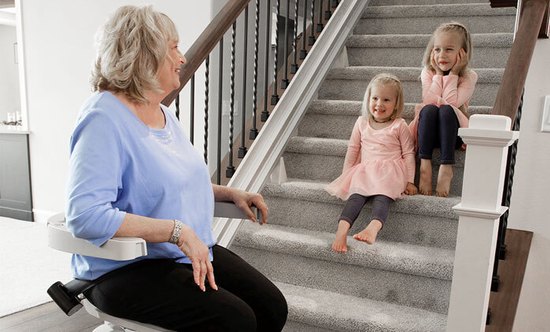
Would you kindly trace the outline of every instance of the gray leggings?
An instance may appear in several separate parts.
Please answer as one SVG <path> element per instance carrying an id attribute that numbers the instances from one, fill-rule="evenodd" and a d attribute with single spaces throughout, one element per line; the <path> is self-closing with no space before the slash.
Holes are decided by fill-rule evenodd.
<path id="1" fill-rule="evenodd" d="M 369 198 L 372 198 L 373 204 L 371 215 L 371 220 L 375 219 L 379 220 L 383 225 L 387 218 L 389 211 L 389 204 L 394 200 L 384 195 L 363 196 L 355 193 L 350 196 L 347 201 L 342 212 L 339 220 L 344 220 L 348 222 L 352 226 Z"/>

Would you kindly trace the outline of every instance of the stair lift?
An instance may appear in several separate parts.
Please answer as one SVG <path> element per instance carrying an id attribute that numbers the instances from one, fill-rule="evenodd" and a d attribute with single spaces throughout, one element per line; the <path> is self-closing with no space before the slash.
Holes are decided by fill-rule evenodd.
<path id="1" fill-rule="evenodd" d="M 49 247 L 65 252 L 115 260 L 128 260 L 147 255 L 147 249 L 145 239 L 131 237 L 116 237 L 109 240 L 102 246 L 98 247 L 83 239 L 75 238 L 66 227 L 64 213 L 59 213 L 49 218 L 47 230 Z M 93 332 L 122 331 L 137 331 L 141 332 L 164 331 L 170 331 L 160 327 L 131 320 L 123 319 L 104 313 L 89 302 L 82 293 L 93 286 L 95 282 L 75 279 L 66 284 L 56 281 L 47 291 L 56 304 L 69 316 L 84 307 L 88 313 L 104 321 L 104 324 L 97 327 Z M 246 215 L 231 202 L 215 202 L 214 217 L 241 219 L 247 219 Z M 257 209 L 253 206 L 253 210 L 258 216 L 260 221 Z"/>

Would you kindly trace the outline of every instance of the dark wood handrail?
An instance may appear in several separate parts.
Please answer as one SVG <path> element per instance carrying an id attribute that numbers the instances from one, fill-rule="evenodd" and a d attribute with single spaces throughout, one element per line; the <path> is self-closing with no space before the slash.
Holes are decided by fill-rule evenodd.
<path id="1" fill-rule="evenodd" d="M 180 87 L 169 94 L 162 102 L 166 106 L 170 105 L 192 76 L 221 39 L 229 28 L 237 19 L 240 14 L 246 7 L 250 0 L 229 0 L 209 24 L 206 28 L 185 54 L 187 62 L 182 67 L 180 74 Z"/>
<path id="2" fill-rule="evenodd" d="M 15 1 L 13 0 L 0 0 L 0 8 L 8 8 L 15 7 Z"/>
<path id="3" fill-rule="evenodd" d="M 492 113 L 498 115 L 504 115 L 510 117 L 514 122 L 525 83 L 529 67 L 543 18 L 548 7 L 549 0 L 523 0 L 518 29 L 516 33 L 504 73 L 501 84 L 498 91 Z"/>

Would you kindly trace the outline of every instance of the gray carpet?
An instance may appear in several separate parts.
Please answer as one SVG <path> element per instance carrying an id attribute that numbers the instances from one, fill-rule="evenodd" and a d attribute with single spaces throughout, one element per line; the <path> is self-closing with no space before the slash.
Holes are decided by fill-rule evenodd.
<path id="1" fill-rule="evenodd" d="M 321 86 L 316 100 L 312 101 L 294 136 L 289 140 L 284 155 L 288 181 L 281 184 L 266 184 L 262 192 L 270 208 L 270 224 L 262 226 L 244 222 L 230 247 L 276 282 L 285 295 L 289 304 L 289 321 L 284 331 L 445 331 L 451 283 L 458 217 L 451 209 L 460 201 L 465 153 L 459 151 L 449 198 L 419 196 L 406 197 L 392 204 L 389 217 L 374 246 L 348 238 L 349 251 L 345 254 L 335 254 L 330 248 L 343 202 L 330 196 L 323 189 L 325 185 L 340 175 L 351 130 L 360 111 L 360 102 L 370 78 L 381 72 L 395 73 L 403 82 L 406 106 L 404 119 L 411 120 L 415 103 L 421 100 L 420 70 L 422 54 L 434 28 L 444 21 L 458 20 L 470 28 L 474 46 L 472 66 L 480 76 L 470 108 L 470 114 L 490 114 L 511 45 L 515 14 L 514 8 L 492 9 L 487 1 L 418 0 L 413 6 L 407 0 L 373 0 L 346 43 L 348 67 L 331 69 Z M 366 226 L 371 208 L 368 203 L 349 234 L 353 234 Z M 434 177 L 437 173 L 438 163 L 434 162 Z"/>

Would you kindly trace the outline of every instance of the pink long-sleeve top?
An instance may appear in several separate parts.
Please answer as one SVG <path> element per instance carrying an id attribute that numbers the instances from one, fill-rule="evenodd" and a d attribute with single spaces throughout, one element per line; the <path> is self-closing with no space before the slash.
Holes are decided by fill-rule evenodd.
<path id="1" fill-rule="evenodd" d="M 436 74 L 424 68 L 421 73 L 422 91 L 422 103 L 415 106 L 415 116 L 409 125 L 414 138 L 417 139 L 418 119 L 420 111 L 425 105 L 433 104 L 434 106 L 448 105 L 452 106 L 455 111 L 460 127 L 468 127 L 469 120 L 467 110 L 475 88 L 478 77 L 476 72 L 470 69 L 462 76 L 451 74 L 445 76 Z M 459 109 L 462 105 L 464 110 Z"/>

